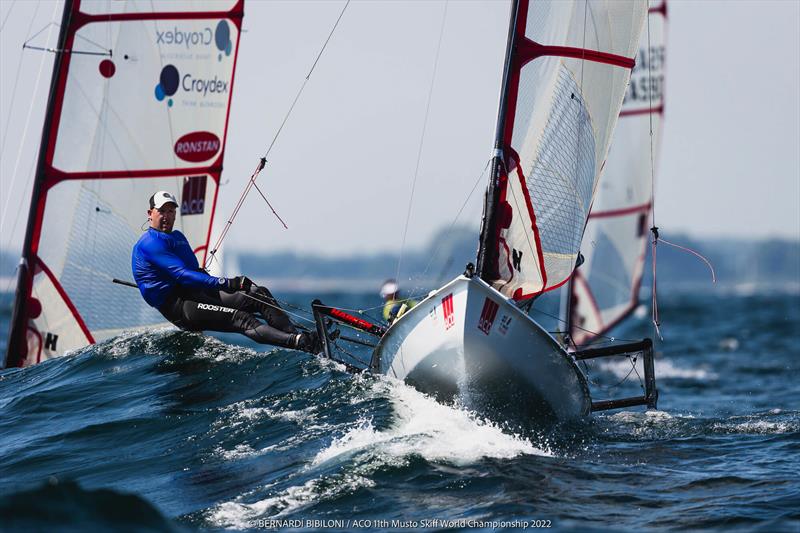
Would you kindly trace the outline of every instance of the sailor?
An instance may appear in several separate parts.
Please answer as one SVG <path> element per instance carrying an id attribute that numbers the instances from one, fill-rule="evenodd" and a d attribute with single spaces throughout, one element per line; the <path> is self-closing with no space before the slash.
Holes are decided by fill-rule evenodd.
<path id="1" fill-rule="evenodd" d="M 400 317 L 407 311 L 415 306 L 417 302 L 409 298 L 401 299 L 398 285 L 395 279 L 388 279 L 383 284 L 380 290 L 380 296 L 384 299 L 383 314 L 384 319 L 390 324 Z"/>
<path id="2" fill-rule="evenodd" d="M 160 312 L 165 318 L 180 328 L 189 331 L 211 331 L 240 333 L 257 342 L 316 353 L 320 346 L 315 332 L 298 332 L 268 289 L 254 285 L 246 276 L 227 278 L 211 276 L 201 269 L 193 251 L 185 236 L 179 231 L 173 230 L 178 202 L 172 194 L 166 191 L 158 191 L 150 197 L 148 213 L 149 227 L 133 248 L 132 255 L 133 276 L 145 301 Z"/>

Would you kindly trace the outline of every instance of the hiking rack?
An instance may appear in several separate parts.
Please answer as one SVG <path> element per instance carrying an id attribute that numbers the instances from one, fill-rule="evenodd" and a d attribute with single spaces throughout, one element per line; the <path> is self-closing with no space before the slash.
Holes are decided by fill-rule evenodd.
<path id="1" fill-rule="evenodd" d="M 340 359 L 334 356 L 331 346 L 335 340 L 339 339 L 364 346 L 375 348 L 375 344 L 357 338 L 341 335 L 340 331 L 330 329 L 334 322 L 369 334 L 379 338 L 383 336 L 388 328 L 353 315 L 335 307 L 324 305 L 319 299 L 315 299 L 311 305 L 317 333 L 322 345 L 322 350 L 325 357 L 345 365 L 348 371 L 355 373 L 361 372 L 365 370 Z"/>
<path id="2" fill-rule="evenodd" d="M 645 338 L 640 341 L 604 347 L 583 349 L 572 353 L 576 360 L 584 360 L 615 356 L 624 356 L 638 353 L 642 354 L 645 378 L 645 395 L 616 399 L 593 401 L 591 407 L 592 412 L 642 405 L 646 405 L 648 409 L 657 409 L 658 392 L 655 380 L 653 346 L 651 338 Z"/>

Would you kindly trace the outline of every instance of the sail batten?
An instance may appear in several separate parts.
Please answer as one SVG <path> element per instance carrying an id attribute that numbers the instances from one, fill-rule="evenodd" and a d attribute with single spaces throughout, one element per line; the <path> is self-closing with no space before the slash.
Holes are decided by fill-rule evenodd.
<path id="1" fill-rule="evenodd" d="M 516 13 L 515 31 L 508 78 L 508 103 L 503 112 L 503 172 L 497 178 L 497 206 L 491 211 L 494 217 L 492 246 L 495 252 L 495 263 L 480 270 L 481 276 L 507 296 L 522 300 L 563 285 L 572 274 L 589 212 L 631 71 L 635 64 L 634 56 L 647 11 L 646 2 L 618 2 L 599 0 L 585 2 L 520 0 Z"/>
<path id="2" fill-rule="evenodd" d="M 56 356 L 125 331 L 164 325 L 166 320 L 143 301 L 137 291 L 110 283 L 112 279 L 130 277 L 130 251 L 146 225 L 147 199 L 157 190 L 171 190 L 181 203 L 176 228 L 188 236 L 202 265 L 205 259 L 221 176 L 244 0 L 174 1 L 159 0 L 112 2 L 89 0 L 66 2 L 43 134 L 16 298 L 5 366 L 23 366 Z M 69 53 L 77 42 L 88 42 L 110 52 L 108 57 Z"/>

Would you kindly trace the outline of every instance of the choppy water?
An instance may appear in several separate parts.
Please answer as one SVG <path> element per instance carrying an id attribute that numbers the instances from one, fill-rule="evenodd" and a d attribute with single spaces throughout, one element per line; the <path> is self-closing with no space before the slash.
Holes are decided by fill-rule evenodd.
<path id="1" fill-rule="evenodd" d="M 127 527 L 144 530 L 238 529 L 282 526 L 348 530 L 414 525 L 424 528 L 479 526 L 548 525 L 558 529 L 586 529 L 697 528 L 799 531 L 800 520 L 800 299 L 797 294 L 750 294 L 719 290 L 713 293 L 674 292 L 661 297 L 666 342 L 658 345 L 659 412 L 632 410 L 596 415 L 585 424 L 515 435 L 464 410 L 440 405 L 405 385 L 372 376 L 351 376 L 334 364 L 297 352 L 231 344 L 235 337 L 214 338 L 168 330 L 125 336 L 31 368 L 0 372 L 0 529 L 94 530 Z M 590 370 L 593 381 L 615 383 L 631 371 L 625 361 L 597 365 Z M 339 295 L 325 299 L 340 305 L 368 306 L 369 297 Z M 619 334 L 633 338 L 650 333 L 645 319 Z M 8 314 L 0 325 L 4 351 Z M 295 302 L 309 301 L 304 295 L 289 295 Z"/>

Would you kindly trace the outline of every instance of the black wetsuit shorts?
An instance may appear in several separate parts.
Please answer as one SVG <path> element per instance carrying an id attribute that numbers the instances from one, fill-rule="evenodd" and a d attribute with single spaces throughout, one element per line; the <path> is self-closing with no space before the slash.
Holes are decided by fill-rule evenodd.
<path id="1" fill-rule="evenodd" d="M 211 331 L 240 333 L 259 343 L 276 345 L 284 347 L 294 347 L 297 330 L 267 288 L 253 286 L 248 293 L 241 292 L 229 293 L 214 289 L 199 290 L 178 288 L 171 293 L 159 310 L 165 318 L 182 329 L 192 331 Z"/>

